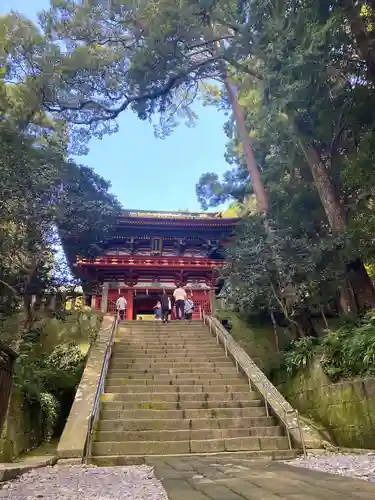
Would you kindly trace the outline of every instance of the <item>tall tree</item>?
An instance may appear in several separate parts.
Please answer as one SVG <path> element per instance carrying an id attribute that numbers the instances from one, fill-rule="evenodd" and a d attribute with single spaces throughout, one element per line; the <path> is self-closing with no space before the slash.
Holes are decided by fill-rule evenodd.
<path id="1" fill-rule="evenodd" d="M 15 15 L 0 19 L 0 56 L 5 63 L 0 76 L 0 183 L 1 187 L 0 208 L 0 305 L 2 315 L 6 315 L 34 290 L 42 290 L 50 279 L 50 270 L 53 265 L 53 256 L 56 246 L 59 242 L 58 233 L 69 242 L 69 249 L 73 255 L 79 254 L 94 255 L 98 252 L 97 244 L 111 228 L 121 208 L 114 196 L 109 193 L 109 184 L 90 169 L 68 160 L 67 153 L 68 138 L 64 121 L 60 119 L 55 120 L 44 110 L 42 89 L 49 82 L 48 75 L 39 74 L 40 69 L 51 53 L 48 44 L 31 23 Z"/>
<path id="2" fill-rule="evenodd" d="M 49 38 L 48 50 L 59 46 L 60 66 L 42 63 L 52 77 L 53 86 L 43 84 L 43 101 L 46 109 L 58 113 L 73 124 L 83 134 L 112 132 L 117 126 L 112 122 L 126 109 L 131 107 L 143 120 L 157 111 L 166 116 L 177 109 L 188 105 L 203 80 L 223 78 L 223 63 L 239 75 L 246 75 L 246 82 L 260 89 L 264 105 L 272 108 L 271 117 L 281 113 L 288 118 L 287 128 L 309 165 L 332 231 L 342 233 L 347 227 L 347 212 L 337 172 L 349 153 L 355 149 L 359 135 L 352 137 L 347 126 L 349 112 L 371 70 L 371 56 L 355 49 L 360 45 L 360 33 L 354 29 L 350 16 L 358 11 L 357 5 L 339 1 L 247 1 L 239 4 L 228 0 L 215 2 L 200 1 L 175 3 L 168 0 L 125 2 L 121 1 L 78 4 L 69 0 L 55 2 L 50 11 L 41 16 L 43 27 Z M 375 304 L 375 293 L 361 260 L 355 257 L 349 265 L 353 283 L 362 306 Z M 371 99 L 371 86 L 365 85 Z M 366 32 L 367 42 L 373 36 Z"/>

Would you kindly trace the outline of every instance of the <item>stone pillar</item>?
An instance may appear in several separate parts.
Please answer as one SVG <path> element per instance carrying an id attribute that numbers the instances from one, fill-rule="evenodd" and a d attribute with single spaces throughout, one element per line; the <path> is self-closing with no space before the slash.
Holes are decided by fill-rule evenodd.
<path id="1" fill-rule="evenodd" d="M 102 289 L 101 306 L 101 312 L 103 313 L 107 313 L 108 303 L 108 293 L 109 285 L 106 281 L 105 283 L 104 281 Z"/>
<path id="2" fill-rule="evenodd" d="M 92 295 L 91 298 L 91 310 L 95 311 L 96 309 L 96 295 Z"/>
<path id="3" fill-rule="evenodd" d="M 132 287 L 127 290 L 126 301 L 127 299 L 127 306 L 126 319 L 129 320 L 133 320 L 133 301 L 134 295 Z"/>

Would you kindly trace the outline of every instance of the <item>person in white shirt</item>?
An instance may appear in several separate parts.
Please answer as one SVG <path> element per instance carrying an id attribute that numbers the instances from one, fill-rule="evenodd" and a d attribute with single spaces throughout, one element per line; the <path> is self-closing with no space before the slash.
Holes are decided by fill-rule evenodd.
<path id="1" fill-rule="evenodd" d="M 178 320 L 180 320 L 184 319 L 184 314 L 185 301 L 187 297 L 186 291 L 180 286 L 175 289 L 175 290 L 173 294 L 174 300 L 175 298 L 176 316 Z"/>
<path id="2" fill-rule="evenodd" d="M 116 304 L 116 309 L 118 312 L 120 319 L 120 320 L 124 320 L 126 307 L 127 307 L 127 302 L 125 298 L 122 295 L 117 299 Z"/>

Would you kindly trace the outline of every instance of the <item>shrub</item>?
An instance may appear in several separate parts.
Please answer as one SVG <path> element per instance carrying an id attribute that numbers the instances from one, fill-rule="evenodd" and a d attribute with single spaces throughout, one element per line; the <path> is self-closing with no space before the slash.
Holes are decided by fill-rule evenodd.
<path id="1" fill-rule="evenodd" d="M 15 368 L 14 383 L 20 390 L 31 406 L 39 407 L 42 413 L 44 425 L 44 439 L 50 439 L 53 435 L 55 427 L 61 412 L 61 404 L 66 394 L 74 394 L 82 374 L 85 358 L 78 345 L 73 342 L 56 346 L 48 356 L 42 355 L 38 357 L 33 349 L 40 337 L 40 329 L 28 331 L 24 336 L 20 346 L 20 351 Z"/>
<path id="2" fill-rule="evenodd" d="M 293 374 L 306 368 L 313 356 L 319 355 L 321 364 L 325 373 L 334 381 L 342 379 L 375 374 L 375 313 L 371 312 L 364 317 L 356 320 L 350 319 L 343 321 L 341 326 L 334 331 L 327 331 L 325 336 L 320 340 L 310 337 L 305 337 L 293 342 L 284 354 L 283 367 L 288 374 Z"/>
<path id="3" fill-rule="evenodd" d="M 294 374 L 300 370 L 305 369 L 308 365 L 311 360 L 316 353 L 318 348 L 318 343 L 316 337 L 303 337 L 299 339 L 292 342 L 289 349 L 285 352 L 284 359 L 284 366 L 288 374 Z"/>
<path id="4" fill-rule="evenodd" d="M 348 378 L 360 375 L 371 375 L 375 373 L 375 318 L 373 313 L 360 320 L 355 326 L 350 325 L 345 325 L 333 332 L 328 332 L 327 336 L 322 339 L 322 352 L 321 363 L 326 374 L 335 381 L 341 378 Z"/>

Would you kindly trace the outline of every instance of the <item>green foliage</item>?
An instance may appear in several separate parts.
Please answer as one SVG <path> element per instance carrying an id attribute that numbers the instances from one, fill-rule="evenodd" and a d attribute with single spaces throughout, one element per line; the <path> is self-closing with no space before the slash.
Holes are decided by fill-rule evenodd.
<path id="1" fill-rule="evenodd" d="M 290 347 L 285 353 L 283 363 L 287 373 L 291 375 L 296 374 L 300 370 L 305 370 L 317 352 L 318 352 L 318 348 L 317 339 L 313 337 L 303 337 L 299 339 L 292 342 Z"/>
<path id="2" fill-rule="evenodd" d="M 22 16 L 14 14 L 0 17 L 0 65 L 3 69 L 0 73 L 0 231 L 0 321 L 24 306 L 25 312 L 28 308 L 25 296 L 48 289 L 52 290 L 72 279 L 55 256 L 57 248 L 63 239 L 69 257 L 74 259 L 76 255 L 95 256 L 100 252 L 99 243 L 110 231 L 121 209 L 120 203 L 109 192 L 110 184 L 88 167 L 76 163 L 68 157 L 68 144 L 74 144 L 75 138 L 70 134 L 64 117 L 53 115 L 46 104 L 56 89 L 59 48 L 49 42 L 41 31 Z"/>
<path id="3" fill-rule="evenodd" d="M 79 346 L 73 342 L 70 343 L 56 346 L 50 355 L 45 359 L 43 368 L 46 373 L 45 381 L 44 385 L 52 391 L 57 392 L 75 389 L 77 383 L 80 379 L 83 370 L 85 358 L 81 351 Z"/>
<path id="4" fill-rule="evenodd" d="M 347 324 L 332 332 L 328 332 L 322 343 L 323 348 L 321 362 L 324 370 L 333 380 L 337 380 L 341 378 L 349 378 L 354 376 L 373 375 L 375 372 L 375 318 L 372 314 L 359 321 L 355 324 Z"/>
<path id="5" fill-rule="evenodd" d="M 48 354 L 39 351 L 39 347 L 43 333 L 43 327 L 31 329 L 24 334 L 20 344 L 19 355 L 15 366 L 14 383 L 20 390 L 30 405 L 42 411 L 44 423 L 44 439 L 50 439 L 53 435 L 54 430 L 61 411 L 61 405 L 65 394 L 74 394 L 84 368 L 85 357 L 76 342 L 70 342 L 58 345 Z"/>
<path id="6" fill-rule="evenodd" d="M 227 253 L 227 259 L 223 274 L 227 281 L 227 286 L 224 293 L 231 304 L 239 310 L 255 314 L 261 311 L 275 311 L 280 312 L 299 336 L 307 333 L 301 323 L 301 317 L 306 310 L 315 309 L 319 312 L 320 308 L 328 303 L 335 294 L 335 290 L 342 277 L 342 264 L 343 252 L 341 239 L 329 235 L 324 239 L 315 237 L 307 232 L 297 231 L 291 227 L 281 227 L 271 220 L 267 220 L 267 228 L 263 217 L 251 216 L 244 219 L 238 228 L 235 240 Z"/>
<path id="7" fill-rule="evenodd" d="M 375 316 L 373 312 L 360 319 L 346 318 L 345 322 L 340 327 L 333 331 L 329 330 L 321 339 L 308 337 L 302 338 L 292 343 L 284 355 L 283 366 L 287 373 L 294 375 L 299 371 L 304 371 L 314 357 L 318 358 L 325 373 L 334 381 L 352 378 L 358 376 L 373 376 L 375 372 Z"/>

